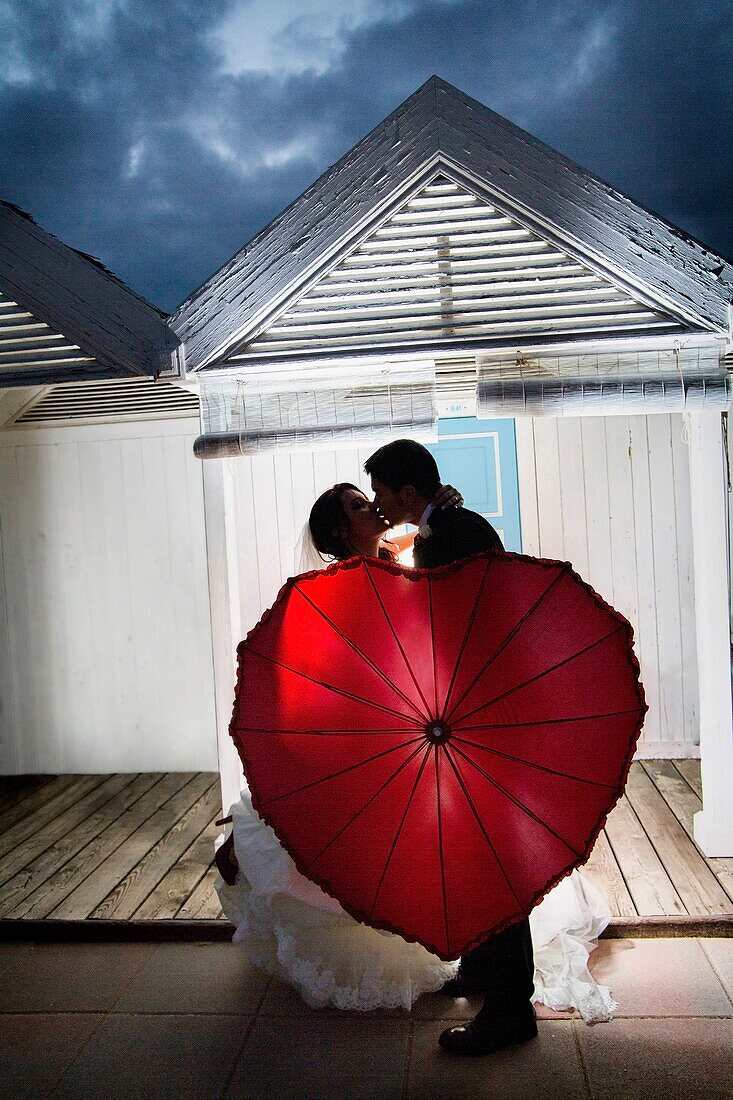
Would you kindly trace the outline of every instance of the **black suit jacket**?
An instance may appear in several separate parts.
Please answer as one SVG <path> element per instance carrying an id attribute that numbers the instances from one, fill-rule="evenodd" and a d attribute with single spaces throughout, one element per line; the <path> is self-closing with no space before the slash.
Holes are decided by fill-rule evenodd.
<path id="1" fill-rule="evenodd" d="M 496 531 L 484 517 L 470 510 L 453 508 L 440 510 L 436 509 L 429 515 L 428 524 L 432 533 L 430 538 L 416 539 L 413 555 L 414 565 L 420 568 L 433 568 L 450 563 L 478 552 L 493 549 L 503 549 L 501 541 Z"/>

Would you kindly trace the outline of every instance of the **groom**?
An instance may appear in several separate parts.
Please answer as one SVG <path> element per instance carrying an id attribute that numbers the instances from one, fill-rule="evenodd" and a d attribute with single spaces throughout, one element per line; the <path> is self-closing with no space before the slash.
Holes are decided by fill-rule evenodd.
<path id="1" fill-rule="evenodd" d="M 435 459 L 426 448 L 412 440 L 404 439 L 392 442 L 378 449 L 364 464 L 365 472 L 370 475 L 376 505 L 392 527 L 409 521 L 420 528 L 415 540 L 414 563 L 417 568 L 436 568 L 480 551 L 503 548 L 498 534 L 483 517 L 466 509 L 434 510 L 431 502 L 441 482 Z M 440 1036 L 439 1043 L 446 1051 L 467 1055 L 487 1054 L 514 1043 L 525 1041 L 538 1035 L 531 999 L 533 991 L 533 951 L 528 919 L 524 919 L 493 935 L 461 959 L 458 975 L 444 986 L 443 992 L 454 997 L 481 992 L 486 994 L 485 1003 L 475 1018 L 465 1026 L 447 1028 Z"/>

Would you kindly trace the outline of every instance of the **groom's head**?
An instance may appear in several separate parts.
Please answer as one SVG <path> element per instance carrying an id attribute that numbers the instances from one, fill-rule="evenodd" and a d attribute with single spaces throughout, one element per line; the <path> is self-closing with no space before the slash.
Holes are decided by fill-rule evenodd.
<path id="1" fill-rule="evenodd" d="M 405 522 L 418 523 L 427 505 L 432 499 L 441 483 L 436 461 L 425 447 L 413 440 L 399 439 L 379 448 L 364 464 L 365 471 L 369 476 L 377 505 L 392 527 Z"/>

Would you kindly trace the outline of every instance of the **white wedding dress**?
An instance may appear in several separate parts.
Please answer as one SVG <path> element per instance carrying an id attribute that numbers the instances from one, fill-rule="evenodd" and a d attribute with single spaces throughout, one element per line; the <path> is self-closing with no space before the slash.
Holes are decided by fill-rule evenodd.
<path id="1" fill-rule="evenodd" d="M 438 990 L 456 972 L 458 963 L 444 962 L 418 944 L 407 942 L 397 935 L 369 927 L 354 920 L 338 903 L 300 874 L 272 831 L 255 812 L 246 791 L 232 809 L 235 852 L 240 870 L 235 885 L 229 886 L 217 875 L 216 886 L 224 913 L 237 926 L 233 939 L 246 945 L 253 963 L 296 988 L 305 1001 L 313 1007 L 335 1006 L 340 1009 L 372 1010 L 380 1007 L 409 1009 L 421 994 Z M 606 902 L 586 878 L 575 871 L 551 891 L 530 916 L 535 962 L 535 999 L 554 1009 L 577 1008 L 588 1023 L 609 1019 L 616 1006 L 608 989 L 596 984 L 588 970 L 588 958 L 611 915 Z"/>

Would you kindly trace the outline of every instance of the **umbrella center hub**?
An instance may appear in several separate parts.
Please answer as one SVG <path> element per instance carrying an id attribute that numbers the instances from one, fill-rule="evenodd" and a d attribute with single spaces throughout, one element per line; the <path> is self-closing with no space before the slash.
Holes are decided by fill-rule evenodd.
<path id="1" fill-rule="evenodd" d="M 438 721 L 432 721 L 427 724 L 425 731 L 428 741 L 436 745 L 440 745 L 445 743 L 451 738 L 451 731 L 445 722 Z"/>

